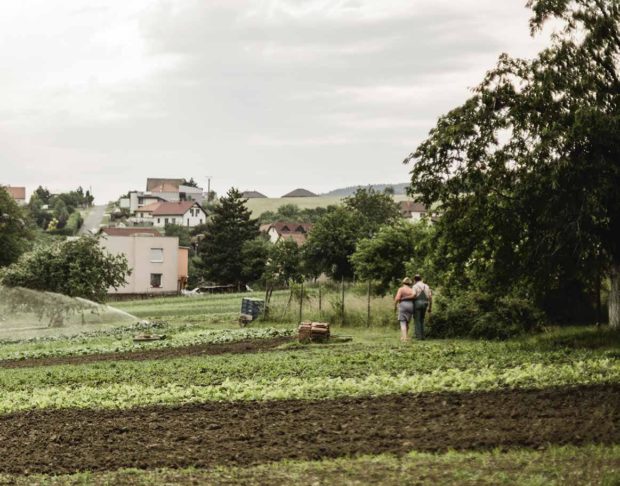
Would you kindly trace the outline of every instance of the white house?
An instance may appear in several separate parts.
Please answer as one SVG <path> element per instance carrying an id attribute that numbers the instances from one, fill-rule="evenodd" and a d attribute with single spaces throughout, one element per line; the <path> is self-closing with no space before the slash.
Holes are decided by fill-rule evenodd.
<path id="1" fill-rule="evenodd" d="M 175 224 L 190 227 L 194 227 L 206 223 L 207 215 L 203 208 L 197 203 L 193 201 L 181 201 L 177 202 L 169 202 L 159 203 L 156 208 L 152 211 L 152 221 L 154 226 L 159 227 L 164 227 L 168 224 Z"/>

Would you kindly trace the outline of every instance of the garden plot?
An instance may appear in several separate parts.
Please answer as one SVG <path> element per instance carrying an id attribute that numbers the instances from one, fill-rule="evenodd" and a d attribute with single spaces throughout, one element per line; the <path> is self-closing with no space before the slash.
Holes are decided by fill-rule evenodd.
<path id="1" fill-rule="evenodd" d="M 477 393 L 443 393 L 316 401 L 229 402 L 171 407 L 151 407 L 120 411 L 62 410 L 12 414 L 0 419 L 0 473 L 72 473 L 80 471 L 104 471 L 130 467 L 143 469 L 196 467 L 209 468 L 224 465 L 251 465 L 287 459 L 303 460 L 386 453 L 402 455 L 411 451 L 482 450 L 522 447 L 535 448 L 557 445 L 614 444 L 620 442 L 620 385 L 606 385 L 544 390 L 511 390 Z"/>
<path id="2" fill-rule="evenodd" d="M 343 468 L 363 483 L 366 474 L 395 479 L 393 485 L 420 481 L 419 457 L 410 455 L 432 452 L 438 465 L 446 457 L 444 477 L 459 478 L 457 469 L 473 461 L 471 454 L 492 454 L 500 469 L 488 477 L 498 479 L 501 471 L 513 473 L 522 453 L 550 467 L 554 478 L 571 478 L 571 484 L 580 484 L 568 473 L 586 452 L 606 471 L 591 471 L 586 478 L 601 478 L 618 463 L 620 389 L 619 332 L 593 328 L 569 329 L 507 342 L 452 340 L 399 343 L 396 329 L 336 327 L 334 333 L 354 336 L 350 343 L 306 345 L 291 342 L 293 325 L 266 323 L 243 329 L 195 315 L 178 299 L 166 312 L 179 312 L 147 328 L 128 326 L 65 337 L 1 343 L 0 404 L 0 482 L 31 484 L 99 484 L 106 484 L 224 483 L 223 478 L 259 478 L 284 477 L 280 483 L 343 483 Z M 131 337 L 141 331 L 169 335 L 167 340 L 136 344 Z M 550 452 L 569 446 L 572 459 L 550 465 Z M 439 475 L 440 466 L 424 472 Z M 185 300 L 192 309 L 196 301 Z"/>

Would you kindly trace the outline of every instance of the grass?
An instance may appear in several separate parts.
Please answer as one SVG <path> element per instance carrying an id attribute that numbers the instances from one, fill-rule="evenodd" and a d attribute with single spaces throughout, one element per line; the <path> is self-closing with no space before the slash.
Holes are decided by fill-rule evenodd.
<path id="1" fill-rule="evenodd" d="M 221 467 L 210 470 L 184 469 L 163 469 L 150 471 L 130 469 L 101 473 L 84 473 L 60 476 L 35 475 L 23 477 L 0 474 L 0 484 L 65 486 L 72 485 L 102 485 L 201 484 L 210 485 L 233 484 L 257 485 L 268 484 L 276 486 L 293 484 L 306 485 L 340 484 L 347 485 L 379 484 L 386 485 L 421 484 L 444 485 L 522 485 L 529 486 L 590 485 L 617 485 L 620 481 L 620 446 L 591 445 L 582 447 L 556 446 L 543 450 L 514 449 L 506 451 L 497 450 L 485 452 L 450 452 L 439 454 L 413 452 L 402 457 L 387 454 L 374 456 L 348 457 L 318 461 L 285 461 L 248 467 Z"/>
<path id="2" fill-rule="evenodd" d="M 249 199 L 246 205 L 253 212 L 253 217 L 257 217 L 267 211 L 271 211 L 276 212 L 279 207 L 288 204 L 293 204 L 297 206 L 301 209 L 311 209 L 319 207 L 326 207 L 330 205 L 336 205 L 341 204 L 343 198 L 339 196 L 316 196 L 318 197 L 296 198 L 261 198 Z M 395 195 L 393 199 L 397 202 L 409 199 L 406 195 Z"/>
<path id="3" fill-rule="evenodd" d="M 189 320 L 196 322 L 208 319 L 208 316 L 219 316 L 223 322 L 232 322 L 236 320 L 240 311 L 242 297 L 264 299 L 264 291 L 241 293 L 204 295 L 193 297 L 171 297 L 112 303 L 113 306 L 140 318 L 161 319 L 178 321 Z M 341 291 L 337 288 L 322 286 L 320 292 L 317 285 L 305 289 L 306 298 L 302 303 L 302 320 L 326 321 L 333 323 L 343 323 L 341 308 Z M 350 326 L 366 326 L 368 322 L 368 302 L 365 290 L 360 287 L 349 287 L 345 289 L 344 316 L 344 323 Z M 280 290 L 273 293 L 270 305 L 269 321 L 288 324 L 299 322 L 299 301 L 295 296 L 291 299 L 289 290 Z M 397 323 L 392 296 L 372 296 L 370 304 L 371 310 L 371 326 L 382 327 Z"/>

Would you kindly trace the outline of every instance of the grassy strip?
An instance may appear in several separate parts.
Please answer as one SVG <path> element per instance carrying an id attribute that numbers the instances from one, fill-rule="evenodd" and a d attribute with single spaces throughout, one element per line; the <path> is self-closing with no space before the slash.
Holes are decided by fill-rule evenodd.
<path id="1" fill-rule="evenodd" d="M 185 328 L 175 329 L 171 327 L 162 327 L 149 330 L 149 332 L 162 333 L 168 335 L 169 339 L 144 343 L 136 343 L 132 340 L 135 332 L 128 332 L 117 334 L 70 340 L 56 340 L 48 342 L 40 342 L 20 344 L 11 344 L 0 346 L 0 360 L 18 360 L 49 357 L 74 356 L 115 352 L 127 352 L 148 349 L 159 349 L 204 344 L 219 344 L 235 342 L 246 340 L 288 336 L 293 335 L 293 330 L 269 328 L 258 328 L 211 330 L 200 328 Z"/>
<path id="2" fill-rule="evenodd" d="M 211 401 L 295 399 L 328 399 L 349 396 L 377 396 L 398 393 L 412 393 L 446 391 L 466 392 L 510 388 L 539 388 L 575 385 L 620 382 L 620 363 L 606 359 L 598 359 L 573 363 L 544 365 L 540 364 L 524 365 L 506 369 L 489 368 L 470 370 L 451 369 L 434 371 L 426 374 L 401 375 L 375 374 L 362 378 L 331 378 L 325 377 L 309 378 L 289 377 L 272 380 L 264 378 L 242 381 L 224 380 L 221 384 L 202 386 L 173 383 L 157 385 L 134 383 L 112 384 L 93 386 L 77 386 L 65 385 L 5 392 L 0 397 L 0 413 L 8 413 L 21 410 L 45 408 L 99 408 L 114 409 L 156 404 L 178 404 Z"/>
<path id="3" fill-rule="evenodd" d="M 614 485 L 620 483 L 620 446 L 592 446 L 581 447 L 551 447 L 543 451 L 521 450 L 433 454 L 413 452 L 403 457 L 389 455 L 367 456 L 355 458 L 342 458 L 308 462 L 296 461 L 285 461 L 244 468 L 236 467 L 223 467 L 210 470 L 185 469 L 181 470 L 166 469 L 149 471 L 132 469 L 101 473 L 84 473 L 62 476 L 24 476 L 0 475 L 0 484 L 65 486 L 86 484 L 93 485 L 121 484 L 132 485 L 185 484 L 244 484 L 248 485 L 331 484 L 353 485 L 368 484 L 396 485 L 411 484 L 462 484 L 551 486 L 568 484 L 575 485 Z"/>

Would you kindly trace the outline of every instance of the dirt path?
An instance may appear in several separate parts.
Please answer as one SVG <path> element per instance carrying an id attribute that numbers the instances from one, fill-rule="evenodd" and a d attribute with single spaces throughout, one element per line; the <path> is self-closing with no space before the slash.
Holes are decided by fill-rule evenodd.
<path id="1" fill-rule="evenodd" d="M 0 417 L 0 473 L 68 473 L 78 471 L 97 471 L 131 467 L 147 469 L 165 467 L 212 467 L 218 465 L 246 465 L 286 459 L 307 460 L 368 453 L 405 453 L 412 450 L 441 451 L 451 448 L 460 450 L 518 446 L 535 448 L 555 444 L 620 443 L 620 384 L 563 389 L 524 390 L 464 394 L 448 393 L 407 395 L 323 401 L 291 401 L 210 403 L 169 408 L 157 407 L 119 411 L 71 410 L 32 411 Z"/>
<path id="2" fill-rule="evenodd" d="M 260 339 L 220 344 L 203 344 L 190 346 L 140 350 L 123 352 L 103 353 L 75 356 L 67 356 L 18 360 L 6 360 L 0 361 L 0 368 L 23 368 L 69 364 L 76 365 L 106 361 L 139 361 L 161 359 L 169 359 L 190 356 L 215 355 L 230 353 L 236 354 L 247 353 L 254 353 L 271 349 L 292 340 L 291 338 L 282 337 L 269 339 Z"/>

